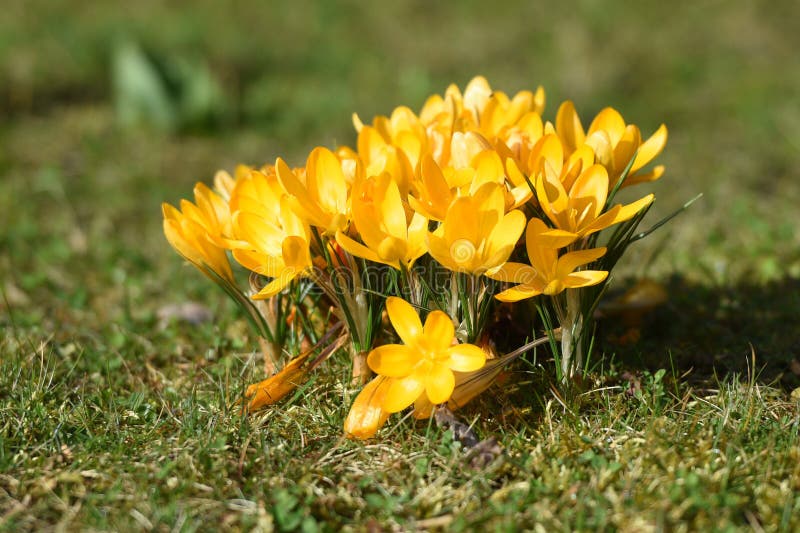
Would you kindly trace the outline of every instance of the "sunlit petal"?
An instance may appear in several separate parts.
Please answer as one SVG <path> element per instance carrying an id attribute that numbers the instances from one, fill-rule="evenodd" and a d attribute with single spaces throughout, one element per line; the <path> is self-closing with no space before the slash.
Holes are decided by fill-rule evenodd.
<path id="1" fill-rule="evenodd" d="M 425 385 L 425 391 L 429 399 L 434 405 L 446 402 L 452 394 L 455 386 L 455 378 L 452 371 L 446 365 L 438 364 L 431 369 L 426 378 Z"/>
<path id="2" fill-rule="evenodd" d="M 450 369 L 461 372 L 468 372 L 476 370 L 484 366 L 486 359 L 486 353 L 477 346 L 470 344 L 460 344 L 449 347 L 447 351 L 450 356 L 450 361 L 449 365 Z"/>
<path id="3" fill-rule="evenodd" d="M 395 297 L 389 297 L 386 301 L 386 309 L 390 320 L 395 330 L 404 343 L 408 345 L 414 345 L 423 331 L 423 327 L 419 317 L 415 309 L 407 302 L 401 298 Z"/>
<path id="4" fill-rule="evenodd" d="M 390 413 L 399 412 L 412 404 L 425 390 L 425 385 L 427 376 L 414 374 L 407 377 L 399 379 L 394 379 L 389 386 L 383 404 L 383 409 Z"/>
<path id="5" fill-rule="evenodd" d="M 413 350 L 409 346 L 394 344 L 386 344 L 373 349 L 369 354 L 367 360 L 369 367 L 378 374 L 396 378 L 401 378 L 411 374 L 418 359 Z"/>
<path id="6" fill-rule="evenodd" d="M 438 310 L 434 310 L 428 314 L 424 325 L 423 332 L 425 339 L 427 345 L 438 351 L 447 349 L 452 343 L 455 333 L 453 322 L 447 314 Z"/>

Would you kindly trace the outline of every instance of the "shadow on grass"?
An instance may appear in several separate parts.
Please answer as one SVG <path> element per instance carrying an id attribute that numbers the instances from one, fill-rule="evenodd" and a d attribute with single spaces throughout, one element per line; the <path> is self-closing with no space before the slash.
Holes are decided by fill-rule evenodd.
<path id="1" fill-rule="evenodd" d="M 723 379 L 733 374 L 747 375 L 754 352 L 757 381 L 790 390 L 800 386 L 800 279 L 786 279 L 768 284 L 740 284 L 727 287 L 710 287 L 693 284 L 679 277 L 674 277 L 666 284 L 670 302 L 645 317 L 639 328 L 640 338 L 637 342 L 624 342 L 633 330 L 628 326 L 608 320 L 601 322 L 599 330 L 600 349 L 605 355 L 606 366 L 611 357 L 619 369 L 627 371 L 668 369 L 679 375 L 687 373 L 686 379 L 691 382 Z"/>

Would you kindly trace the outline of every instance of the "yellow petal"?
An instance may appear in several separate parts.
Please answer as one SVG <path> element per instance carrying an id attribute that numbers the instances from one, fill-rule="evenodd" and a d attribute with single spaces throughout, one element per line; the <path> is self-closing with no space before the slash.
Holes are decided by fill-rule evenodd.
<path id="1" fill-rule="evenodd" d="M 357 113 L 354 112 L 351 116 L 354 127 L 358 133 L 359 133 L 364 126 L 364 125 Z"/>
<path id="2" fill-rule="evenodd" d="M 542 86 L 538 86 L 534 95 L 533 109 L 537 114 L 541 115 L 544 110 L 546 102 L 546 97 L 544 89 Z"/>
<path id="3" fill-rule="evenodd" d="M 345 215 L 347 211 L 347 187 L 340 161 L 333 152 L 323 147 L 316 147 L 310 154 L 307 161 L 307 187 L 312 196 L 324 211 L 333 215 Z"/>
<path id="4" fill-rule="evenodd" d="M 221 170 L 214 175 L 214 187 L 224 199 L 229 199 L 235 186 L 236 182 L 227 171 Z"/>
<path id="5" fill-rule="evenodd" d="M 567 150 L 570 154 L 584 143 L 585 135 L 582 125 L 572 102 L 568 100 L 561 104 L 557 112 L 555 127 Z"/>
<path id="6" fill-rule="evenodd" d="M 563 283 L 566 288 L 577 288 L 595 285 L 599 284 L 606 279 L 608 275 L 608 271 L 584 270 L 585 271 L 576 272 L 569 275 L 564 279 Z"/>
<path id="7" fill-rule="evenodd" d="M 477 189 L 477 186 L 487 182 L 493 182 L 501 184 L 505 182 L 505 172 L 499 156 L 494 150 L 481 152 L 474 158 L 473 165 L 476 170 L 473 186 Z"/>
<path id="8" fill-rule="evenodd" d="M 284 233 L 287 235 L 299 237 L 307 241 L 309 236 L 309 230 L 308 226 L 296 212 L 291 208 L 292 200 L 288 195 L 283 195 L 280 200 L 280 207 L 279 220 Z"/>
<path id="9" fill-rule="evenodd" d="M 378 263 L 384 263 L 399 269 L 399 264 L 395 263 L 385 263 L 382 259 L 376 252 L 357 242 L 340 231 L 337 231 L 336 236 L 336 240 L 339 245 L 350 254 Z"/>
<path id="10" fill-rule="evenodd" d="M 603 256 L 606 252 L 606 248 L 602 247 L 585 250 L 581 250 L 567 253 L 558 259 L 556 274 L 556 279 L 564 279 L 578 267 L 590 263 Z"/>
<path id="11" fill-rule="evenodd" d="M 630 172 L 635 172 L 645 166 L 661 153 L 667 141 L 668 133 L 666 126 L 663 123 L 654 134 L 639 146 L 638 152 L 636 158 Z"/>
<path id="12" fill-rule="evenodd" d="M 413 374 L 407 377 L 399 379 L 393 379 L 387 390 L 383 405 L 383 409 L 390 413 L 398 412 L 404 409 L 413 403 L 425 390 L 425 376 L 421 376 L 417 374 Z"/>
<path id="13" fill-rule="evenodd" d="M 663 165 L 655 166 L 652 171 L 647 173 L 630 175 L 625 181 L 622 186 L 623 188 L 640 183 L 656 181 L 663 175 L 665 168 Z"/>
<path id="14" fill-rule="evenodd" d="M 529 137 L 529 142 L 534 143 L 542 137 L 544 126 L 539 112 L 533 111 L 532 112 L 526 113 L 520 120 L 516 126 Z"/>
<path id="15" fill-rule="evenodd" d="M 426 217 L 419 213 L 414 213 L 408 228 L 407 254 L 405 260 L 408 267 L 412 266 L 415 260 L 422 256 L 427 252 L 426 237 L 428 225 L 428 221 Z"/>
<path id="16" fill-rule="evenodd" d="M 605 131 L 609 136 L 612 146 L 616 146 L 624 134 L 626 125 L 622 116 L 614 108 L 607 107 L 598 114 L 590 125 L 588 131 L 589 135 L 597 131 Z"/>
<path id="17" fill-rule="evenodd" d="M 576 233 L 558 229 L 547 229 L 547 230 L 537 234 L 536 240 L 537 246 L 538 246 L 556 249 L 565 247 L 573 243 L 580 236 Z"/>
<path id="18" fill-rule="evenodd" d="M 461 267 L 455 262 L 451 256 L 451 246 L 447 243 L 445 239 L 433 233 L 426 233 L 426 241 L 429 252 L 432 257 L 443 266 L 451 270 L 460 271 Z M 458 248 L 452 248 L 453 251 L 459 253 L 463 243 L 458 243 Z"/>
<path id="19" fill-rule="evenodd" d="M 555 271 L 558 254 L 556 249 L 549 246 L 543 245 L 541 235 L 549 231 L 543 221 L 537 218 L 532 218 L 529 222 L 526 231 L 526 247 L 529 261 L 532 267 L 538 271 L 539 275 L 542 279 L 551 279 Z"/>
<path id="20" fill-rule="evenodd" d="M 481 76 L 475 76 L 468 84 L 465 89 L 463 99 L 464 108 L 468 109 L 472 112 L 481 112 L 492 93 L 491 87 L 485 77 Z"/>
<path id="21" fill-rule="evenodd" d="M 531 174 L 537 174 L 548 171 L 556 175 L 560 175 L 563 165 L 565 148 L 561 139 L 556 134 L 549 134 L 542 137 L 536 143 L 531 151 L 528 160 L 528 167 Z"/>
<path id="22" fill-rule="evenodd" d="M 441 351 L 445 350 L 452 344 L 455 333 L 453 322 L 447 314 L 439 310 L 434 310 L 427 315 L 423 331 L 425 346 L 432 351 Z"/>
<path id="23" fill-rule="evenodd" d="M 452 371 L 446 366 L 442 364 L 434 364 L 427 376 L 425 382 L 425 391 L 431 403 L 435 405 L 446 402 L 452 394 L 455 386 L 455 378 Z"/>
<path id="24" fill-rule="evenodd" d="M 505 210 L 505 190 L 504 186 L 494 183 L 485 183 L 476 190 L 472 198 L 473 209 L 477 209 L 477 212 L 473 211 L 470 215 L 465 215 L 476 220 L 477 228 L 477 233 L 474 239 L 469 239 L 477 245 L 491 234 L 491 231 L 500 223 L 504 216 Z M 463 219 L 457 219 L 455 215 L 450 218 L 451 224 L 459 224 L 463 223 Z"/>
<path id="25" fill-rule="evenodd" d="M 607 169 L 601 165 L 595 164 L 583 171 L 574 183 L 569 193 L 570 199 L 570 206 L 576 209 L 578 213 L 586 213 L 586 217 L 590 220 L 597 218 L 605 206 L 609 188 L 609 181 Z"/>
<path id="26" fill-rule="evenodd" d="M 390 414 L 382 408 L 388 388 L 393 380 L 382 376 L 378 376 L 368 383 L 357 396 L 353 403 L 344 423 L 344 430 L 346 435 L 351 438 L 364 439 L 372 437 L 386 421 Z"/>
<path id="27" fill-rule="evenodd" d="M 241 265 L 254 272 L 271 277 L 276 277 L 285 266 L 280 258 L 272 257 L 266 255 L 249 249 L 240 249 L 232 249 L 232 254 L 235 260 Z"/>
<path id="28" fill-rule="evenodd" d="M 392 296 L 386 299 L 386 309 L 390 320 L 396 332 L 403 342 L 408 345 L 414 345 L 423 332 L 423 327 L 419 317 L 415 309 L 407 302 L 401 298 Z"/>
<path id="29" fill-rule="evenodd" d="M 613 170 L 615 174 L 621 174 L 634 156 L 641 143 L 641 135 L 638 127 L 632 124 L 626 127 L 622 136 L 613 148 Z"/>
<path id="30" fill-rule="evenodd" d="M 451 204 L 445 219 L 444 226 L 444 238 L 449 243 L 454 243 L 458 241 L 467 241 L 473 244 L 477 243 L 480 239 L 480 233 L 478 215 L 475 203 L 472 198 L 466 197 L 458 197 Z"/>
<path id="31" fill-rule="evenodd" d="M 531 286 L 532 285 L 520 285 L 506 290 L 496 295 L 496 299 L 505 302 L 514 302 L 533 297 L 543 293 L 543 288 Z"/>
<path id="32" fill-rule="evenodd" d="M 392 180 L 391 176 L 387 173 L 383 173 L 378 180 L 377 188 L 381 194 L 376 200 L 380 211 L 381 221 L 387 233 L 391 236 L 405 240 L 407 232 L 406 217 L 399 190 L 397 183 Z"/>
<path id="33" fill-rule="evenodd" d="M 408 346 L 396 344 L 388 344 L 377 347 L 370 352 L 367 358 L 367 362 L 370 368 L 377 374 L 395 378 L 401 378 L 409 375 L 413 370 L 420 357 L 418 353 Z"/>
<path id="34" fill-rule="evenodd" d="M 236 212 L 233 218 L 233 225 L 236 237 L 241 240 L 248 242 L 251 246 L 259 251 L 268 255 L 276 256 L 281 254 L 282 239 L 285 235 L 281 228 L 271 221 L 265 219 L 253 213 L 247 212 Z"/>
<path id="35" fill-rule="evenodd" d="M 506 169 L 509 180 L 514 186 L 525 186 L 530 188 L 527 183 L 525 176 L 519 168 L 519 167 L 513 158 L 506 158 Z"/>
<path id="36" fill-rule="evenodd" d="M 519 210 L 514 210 L 505 215 L 500 222 L 492 230 L 487 239 L 484 268 L 493 268 L 507 261 L 514 249 L 525 228 L 526 222 L 525 215 Z"/>
<path id="37" fill-rule="evenodd" d="M 600 130 L 592 133 L 586 137 L 585 143 L 592 148 L 597 162 L 607 167 L 611 167 L 613 156 L 613 145 L 609 134 L 604 130 Z"/>
<path id="38" fill-rule="evenodd" d="M 271 298 L 280 292 L 290 284 L 301 272 L 294 268 L 287 268 L 280 273 L 278 277 L 275 278 L 266 285 L 256 294 L 252 296 L 252 299 L 257 300 L 262 300 Z"/>
<path id="39" fill-rule="evenodd" d="M 506 262 L 501 266 L 489 271 L 486 275 L 492 279 L 505 282 L 510 282 L 520 284 L 532 284 L 538 277 L 538 271 L 529 265 L 513 262 Z"/>
<path id="40" fill-rule="evenodd" d="M 486 361 L 486 353 L 477 346 L 470 344 L 460 344 L 449 347 L 447 351 L 450 356 L 450 362 L 449 366 L 451 370 L 462 372 L 468 372 L 477 370 L 483 367 Z"/>
<path id="41" fill-rule="evenodd" d="M 643 208 L 651 204 L 654 199 L 654 195 L 652 193 L 634 202 L 623 206 L 615 218 L 615 223 L 627 220 L 639 213 Z"/>
<path id="42" fill-rule="evenodd" d="M 582 235 L 588 235 L 594 232 L 599 231 L 617 223 L 625 221 L 633 217 L 654 200 L 654 194 L 651 193 L 637 201 L 624 206 L 617 204 L 595 220 L 588 226 L 582 230 Z"/>
<path id="43" fill-rule="evenodd" d="M 559 179 L 546 173 L 538 175 L 536 182 L 536 187 L 537 198 L 543 210 L 550 220 L 561 229 L 570 229 L 561 226 L 565 225 L 560 221 L 559 215 L 567 210 L 569 205 L 569 197 Z"/>
<path id="44" fill-rule="evenodd" d="M 312 265 L 308 243 L 300 237 L 296 236 L 287 236 L 282 243 L 282 258 L 287 267 L 295 269 L 300 273 Z"/>

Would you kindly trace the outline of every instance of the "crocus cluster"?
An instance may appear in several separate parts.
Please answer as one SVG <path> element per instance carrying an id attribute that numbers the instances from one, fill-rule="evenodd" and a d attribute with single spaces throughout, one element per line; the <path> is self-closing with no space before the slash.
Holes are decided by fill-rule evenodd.
<path id="1" fill-rule="evenodd" d="M 214 190 L 199 182 L 194 191 L 195 201 L 181 200 L 179 208 L 163 204 L 165 237 L 181 255 L 222 288 L 241 306 L 261 339 L 271 377 L 248 388 L 245 409 L 253 410 L 277 401 L 302 382 L 307 373 L 336 351 L 347 348 L 352 360 L 352 386 L 362 387 L 345 422 L 348 436 L 370 438 L 391 415 L 413 405 L 415 417 L 429 417 L 434 406 L 444 404 L 456 409 L 489 387 L 508 358 L 496 356 L 492 347 L 495 307 L 532 298 L 543 321 L 529 324 L 562 343 L 554 355 L 557 376 L 565 381 L 581 370 L 594 309 L 615 263 L 638 234 L 633 232 L 655 197 L 650 193 L 628 204 L 614 202 L 619 189 L 659 179 L 664 166 L 648 167 L 667 142 L 665 125 L 647 138 L 612 108 L 603 109 L 585 128 L 571 101 L 560 104 L 553 123 L 542 118 L 546 100 L 542 88 L 510 95 L 492 89 L 484 77 L 475 77 L 462 91 L 453 84 L 441 95 L 431 95 L 417 114 L 406 106 L 366 123 L 354 115 L 356 147 L 313 148 L 302 167 L 292 167 L 280 158 L 262 167 L 238 166 L 233 176 L 221 170 L 214 179 Z M 230 258 L 250 272 L 246 285 L 239 285 Z"/>

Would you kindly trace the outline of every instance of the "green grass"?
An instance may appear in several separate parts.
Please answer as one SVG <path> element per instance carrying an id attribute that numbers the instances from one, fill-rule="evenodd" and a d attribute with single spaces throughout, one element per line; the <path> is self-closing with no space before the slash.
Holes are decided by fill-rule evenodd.
<path id="1" fill-rule="evenodd" d="M 511 2 L 490 10 L 483 4 L 398 3 L 375 10 L 360 2 L 305 2 L 292 8 L 255 3 L 228 10 L 206 1 L 190 12 L 148 1 L 130 13 L 91 2 L 49 2 L 40 10 L 12 0 L 0 25 L 0 149 L 0 530 L 155 530 L 399 528 L 594 530 L 797 530 L 800 526 L 800 402 L 790 393 L 800 386 L 800 237 L 796 207 L 800 199 L 800 116 L 793 101 L 800 78 L 795 2 L 775 2 L 767 10 L 751 4 L 692 3 L 645 8 L 583 1 L 568 7 Z M 404 102 L 418 108 L 426 95 L 479 73 L 507 92 L 544 84 L 551 118 L 560 99 L 573 98 L 584 118 L 609 104 L 649 132 L 665 121 L 671 131 L 652 221 L 701 191 L 704 198 L 664 230 L 631 249 L 615 286 L 647 274 L 670 288 L 670 302 L 644 319 L 638 344 L 619 344 L 626 326 L 601 322 L 594 370 L 585 392 L 562 401 L 550 389 L 550 363 L 541 351 L 538 365 L 517 364 L 503 387 L 495 387 L 459 415 L 483 437 L 496 436 L 506 453 L 486 469 L 472 468 L 465 449 L 433 424 L 394 417 L 374 441 L 359 443 L 342 439 L 342 422 L 355 391 L 343 388 L 347 367 L 342 356 L 323 366 L 301 393 L 262 413 L 242 419 L 234 405 L 246 385 L 263 376 L 256 342 L 224 295 L 173 254 L 161 233 L 160 202 L 188 196 L 194 183 L 238 162 L 261 163 L 282 155 L 297 163 L 314 144 L 353 143 L 350 112 L 366 118 Z M 222 93 L 221 115 L 171 133 L 121 126 L 115 119 L 111 65 L 116 38 L 131 37 L 162 61 L 186 61 L 211 71 Z M 214 309 L 213 324 L 159 324 L 158 309 L 191 299 Z"/>

